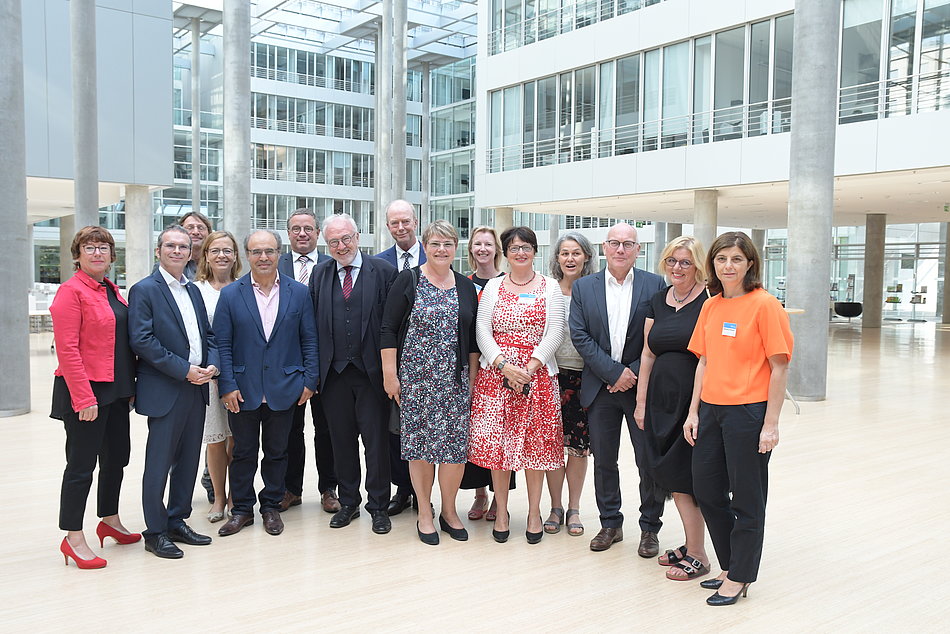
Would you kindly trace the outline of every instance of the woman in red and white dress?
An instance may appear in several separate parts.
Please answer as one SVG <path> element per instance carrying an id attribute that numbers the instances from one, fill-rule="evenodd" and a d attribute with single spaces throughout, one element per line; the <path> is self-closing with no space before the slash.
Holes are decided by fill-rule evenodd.
<path id="1" fill-rule="evenodd" d="M 497 504 L 497 513 L 492 532 L 496 542 L 506 542 L 509 536 L 508 487 L 510 471 L 525 470 L 529 503 L 526 534 L 528 543 L 538 543 L 543 535 L 540 502 L 545 472 L 564 467 L 563 434 L 555 353 L 565 336 L 563 295 L 556 280 L 537 273 L 532 267 L 538 244 L 534 232 L 526 227 L 512 227 L 501 234 L 502 249 L 508 260 L 510 273 L 488 281 L 482 293 L 477 316 L 477 337 L 482 356 L 473 394 L 469 454 L 469 461 L 491 470 Z"/>

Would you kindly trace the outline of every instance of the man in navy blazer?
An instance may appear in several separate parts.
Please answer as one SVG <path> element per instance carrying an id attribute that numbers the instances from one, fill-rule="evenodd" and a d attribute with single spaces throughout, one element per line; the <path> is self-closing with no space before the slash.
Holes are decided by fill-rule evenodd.
<path id="1" fill-rule="evenodd" d="M 359 252 L 359 232 L 355 221 L 346 213 L 329 216 L 323 223 L 323 234 L 333 261 L 317 265 L 310 280 L 310 287 L 320 340 L 320 375 L 324 409 L 328 419 L 339 486 L 340 510 L 329 520 L 332 528 L 343 528 L 359 515 L 361 472 L 359 440 L 363 442 L 366 466 L 367 511 L 372 515 L 372 531 L 382 534 L 391 531 L 391 523 L 386 512 L 390 489 L 390 467 L 388 445 L 388 401 L 383 385 L 379 343 L 382 311 L 397 270 L 379 258 L 365 257 Z"/>
<path id="2" fill-rule="evenodd" d="M 205 412 L 209 397 L 208 382 L 215 376 L 219 362 L 214 335 L 208 324 L 206 309 L 199 290 L 183 276 L 184 268 L 191 255 L 192 244 L 188 232 L 178 225 L 160 233 L 156 252 L 159 262 L 157 270 L 131 288 L 129 294 L 129 330 L 131 347 L 138 356 L 136 410 L 148 418 L 148 432 L 142 488 L 142 503 L 147 529 L 143 532 L 146 550 L 162 558 L 181 558 L 184 554 L 173 542 L 200 545 L 211 544 L 211 538 L 194 532 L 185 522 L 192 510 L 192 500 L 201 449 Z M 167 509 L 163 500 L 170 475 Z"/>
<path id="3" fill-rule="evenodd" d="M 573 286 L 569 324 L 572 342 L 584 360 L 580 398 L 581 405 L 587 409 L 591 446 L 594 457 L 595 492 L 602 528 L 590 543 L 591 550 L 602 551 L 623 539 L 618 455 L 624 416 L 633 445 L 640 478 L 640 516 L 641 538 L 637 553 L 644 557 L 654 557 L 658 552 L 658 537 L 666 492 L 658 490 L 648 470 L 644 448 L 644 432 L 635 425 L 636 386 L 643 343 L 644 321 L 651 297 L 665 286 L 663 279 L 655 274 L 633 267 L 640 250 L 636 230 L 624 222 L 609 229 L 603 248 L 607 258 L 607 270 L 578 279 Z"/>
<path id="4" fill-rule="evenodd" d="M 386 225 L 394 241 L 394 245 L 376 255 L 391 264 L 399 271 L 410 269 L 425 263 L 426 259 L 425 252 L 416 236 L 418 223 L 413 206 L 407 201 L 399 199 L 390 203 L 386 210 Z M 407 508 L 412 501 L 413 490 L 408 469 L 408 462 L 401 459 L 401 443 L 399 434 L 389 434 L 389 444 L 392 482 L 398 489 L 388 504 L 387 511 L 389 515 L 397 515 Z"/>
<path id="5" fill-rule="evenodd" d="M 295 407 L 304 403 L 315 393 L 318 380 L 318 343 L 313 313 L 307 288 L 295 280 L 279 276 L 277 268 L 281 240 L 277 232 L 259 229 L 245 238 L 244 247 L 251 269 L 250 273 L 222 289 L 214 319 L 221 363 L 218 386 L 221 399 L 229 413 L 229 421 L 234 443 L 229 475 L 233 505 L 232 518 L 219 529 L 219 536 L 230 536 L 253 523 L 254 487 L 259 451 L 262 446 L 261 473 L 264 485 L 258 497 L 265 531 L 278 536 L 284 529 L 279 510 L 287 467 L 287 444 Z"/>
<path id="6" fill-rule="evenodd" d="M 314 212 L 306 207 L 292 211 L 287 222 L 287 234 L 291 251 L 280 256 L 278 264 L 279 275 L 295 279 L 308 286 L 310 276 L 315 265 L 330 260 L 329 256 L 317 253 L 317 243 L 320 233 Z M 321 398 L 319 392 L 309 399 L 314 428 L 314 452 L 318 478 L 317 486 L 321 496 L 322 507 L 326 512 L 335 513 L 340 507 L 336 491 L 337 482 L 335 474 L 332 448 L 326 418 L 321 405 Z M 279 508 L 282 512 L 301 504 L 306 460 L 306 445 L 304 435 L 307 407 L 305 403 L 294 408 L 293 421 L 288 442 L 288 463 L 285 481 L 285 492 Z"/>

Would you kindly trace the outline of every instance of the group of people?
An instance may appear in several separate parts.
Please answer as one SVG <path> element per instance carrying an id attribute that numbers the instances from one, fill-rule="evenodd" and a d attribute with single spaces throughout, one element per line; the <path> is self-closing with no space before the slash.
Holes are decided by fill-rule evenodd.
<path id="1" fill-rule="evenodd" d="M 62 285 L 51 307 L 59 365 L 53 387 L 52 416 L 64 421 L 67 440 L 60 515 L 61 553 L 82 569 L 106 566 L 86 542 L 81 524 L 95 466 L 100 464 L 96 536 L 126 545 L 144 539 L 145 549 L 162 558 L 182 558 L 180 544 L 203 546 L 212 541 L 188 525 L 203 440 L 213 503 L 207 517 L 223 538 L 254 524 L 256 505 L 266 533 L 282 534 L 281 512 L 302 503 L 307 402 L 311 403 L 320 502 L 334 529 L 348 526 L 365 508 L 375 533 L 389 533 L 392 517 L 412 505 L 419 510 L 416 533 L 424 544 L 438 545 L 441 532 L 461 542 L 470 536 L 456 508 L 459 488 L 476 490 L 469 520 L 489 519 L 496 542 L 510 539 L 509 496 L 520 470 L 528 494 L 525 540 L 534 545 L 547 533 L 585 534 L 579 504 L 591 454 L 600 526 L 589 549 L 603 552 L 624 538 L 618 454 L 624 425 L 631 438 L 639 477 L 639 556 L 656 559 L 671 580 L 693 580 L 711 573 L 703 536 L 707 526 L 722 573 L 700 585 L 718 591 L 706 600 L 712 605 L 734 604 L 756 578 L 762 550 L 769 456 L 778 442 L 778 422 L 793 343 L 787 316 L 778 301 L 761 288 L 761 256 L 744 232 L 724 233 L 706 251 L 694 237 L 676 237 L 660 253 L 659 275 L 634 267 L 640 251 L 636 228 L 621 222 L 610 228 L 602 245 L 607 267 L 595 273 L 596 253 L 587 238 L 573 231 L 559 236 L 546 272 L 536 271 L 537 237 L 529 227 L 477 227 L 470 233 L 468 277 L 453 270 L 460 238 L 452 224 L 437 219 L 416 239 L 417 221 L 412 205 L 400 199 L 387 207 L 386 224 L 396 244 L 376 257 L 361 253 L 359 227 L 348 214 L 331 215 L 318 227 L 313 211 L 298 208 L 287 221 L 290 252 L 281 255 L 282 235 L 270 230 L 253 231 L 240 245 L 196 211 L 159 235 L 156 271 L 130 288 L 128 304 L 106 274 L 115 258 L 114 240 L 102 227 L 84 227 L 71 244 L 77 273 Z M 149 420 L 142 497 L 146 528 L 140 536 L 124 527 L 118 516 L 119 489 L 129 457 L 129 412 L 132 406 Z M 659 555 L 659 534 L 666 497 L 671 494 L 683 523 L 687 543 Z M 540 507 L 546 480 L 551 504 L 546 520 Z M 440 498 L 438 514 L 431 497 L 437 479 Z M 330 257 L 316 252 L 321 232 Z M 242 278 L 241 250 L 251 269 Z M 258 467 L 264 487 L 254 495 Z"/>

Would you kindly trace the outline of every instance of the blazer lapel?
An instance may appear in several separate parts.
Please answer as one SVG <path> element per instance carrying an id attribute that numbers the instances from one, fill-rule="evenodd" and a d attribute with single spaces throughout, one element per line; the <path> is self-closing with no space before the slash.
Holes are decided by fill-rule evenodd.
<path id="1" fill-rule="evenodd" d="M 634 280 L 632 290 L 631 305 L 629 314 L 627 327 L 628 331 L 634 319 L 636 308 L 639 304 L 644 291 L 644 285 L 642 282 L 637 280 L 642 278 L 638 274 L 644 272 L 634 268 Z"/>
<path id="2" fill-rule="evenodd" d="M 264 334 L 262 321 L 256 299 L 254 295 L 255 291 L 252 286 L 250 273 L 239 281 L 241 285 L 241 294 L 244 300 L 253 322 L 255 324 L 262 339 L 266 339 Z"/>
<path id="3" fill-rule="evenodd" d="M 272 334 L 277 330 L 285 315 L 291 299 L 292 288 L 292 284 L 284 283 L 280 289 L 280 293 L 278 299 L 278 313 L 273 327 Z"/>
<path id="4" fill-rule="evenodd" d="M 369 257 L 364 256 L 363 261 L 362 268 L 356 282 L 364 284 L 361 289 L 362 297 L 362 324 L 361 341 L 365 336 L 372 312 L 374 300 L 375 286 L 371 280 L 374 269 Z"/>
<path id="5" fill-rule="evenodd" d="M 155 274 L 155 280 L 159 287 L 161 293 L 169 305 L 171 311 L 174 316 L 179 327 L 183 335 L 187 338 L 187 333 L 180 310 L 163 276 L 157 271 Z"/>
<path id="6" fill-rule="evenodd" d="M 610 340 L 609 319 L 607 311 L 605 282 L 606 284 L 606 276 L 608 273 L 604 270 L 594 275 L 595 278 L 593 286 L 594 297 L 596 312 L 600 317 L 602 321 L 602 330 L 606 335 L 606 341 L 609 345 Z"/>

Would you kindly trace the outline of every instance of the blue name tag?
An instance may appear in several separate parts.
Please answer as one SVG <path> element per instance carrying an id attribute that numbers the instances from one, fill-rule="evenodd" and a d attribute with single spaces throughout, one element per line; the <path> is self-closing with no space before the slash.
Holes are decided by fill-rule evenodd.
<path id="1" fill-rule="evenodd" d="M 723 322 L 722 335 L 735 338 L 736 337 L 737 331 L 737 323 Z"/>
<path id="2" fill-rule="evenodd" d="M 528 304 L 533 304 L 537 296 L 535 294 L 527 293 L 522 293 L 518 295 L 518 299 L 519 303 Z"/>

